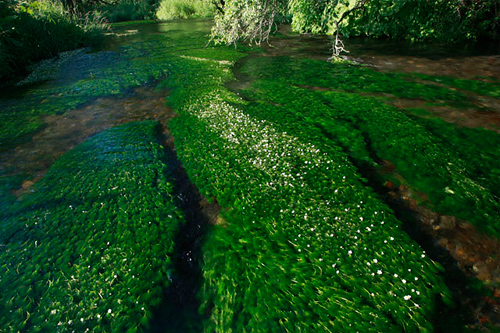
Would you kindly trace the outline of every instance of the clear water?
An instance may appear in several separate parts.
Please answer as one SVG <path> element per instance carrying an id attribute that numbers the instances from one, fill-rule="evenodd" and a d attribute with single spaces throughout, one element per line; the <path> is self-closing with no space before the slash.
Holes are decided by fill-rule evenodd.
<path id="1" fill-rule="evenodd" d="M 88 102 L 75 108 L 71 105 L 53 115 L 42 117 L 43 128 L 26 141 L 0 153 L 0 177 L 23 175 L 24 179 L 15 190 L 26 191 L 34 181 L 40 178 L 57 157 L 92 135 L 117 124 L 133 120 L 156 119 L 165 122 L 175 114 L 165 106 L 164 98 L 168 92 L 155 90 L 156 84 L 154 80 L 148 84 L 130 89 L 124 94 L 117 96 L 95 96 Z M 144 43 L 150 35 L 201 32 L 209 33 L 211 21 L 195 20 L 133 25 L 116 27 L 100 46 L 91 50 L 77 50 L 45 62 L 26 80 L 26 84 L 3 92 L 0 96 L 0 108 L 12 106 L 30 108 L 35 103 L 44 103 L 43 97 L 56 93 L 59 88 L 72 84 L 76 80 L 90 77 L 117 61 L 125 45 Z M 352 39 L 346 41 L 346 48 L 351 51 L 344 57 L 373 67 L 380 71 L 440 75 L 463 79 L 500 80 L 500 48 L 493 45 L 471 48 L 448 48 L 437 45 L 418 46 L 385 41 Z M 331 36 L 298 35 L 291 32 L 288 26 L 280 28 L 280 37 L 272 38 L 269 44 L 262 45 L 265 51 L 261 56 L 277 56 L 306 57 L 326 61 L 331 55 Z M 471 127 L 483 127 L 500 132 L 500 101 L 496 98 L 472 96 L 476 101 L 478 108 L 460 109 L 444 106 L 427 108 L 448 121 Z M 396 99 L 393 104 L 402 108 L 425 107 L 425 103 L 414 100 Z M 235 72 L 239 80 L 228 85 L 238 89 L 247 83 L 236 65 Z"/>

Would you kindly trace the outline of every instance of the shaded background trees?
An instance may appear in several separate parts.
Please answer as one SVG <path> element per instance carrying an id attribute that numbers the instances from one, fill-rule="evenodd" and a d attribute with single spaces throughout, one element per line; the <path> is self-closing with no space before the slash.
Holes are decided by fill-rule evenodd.
<path id="1" fill-rule="evenodd" d="M 105 28 L 100 19 L 90 15 L 79 16 L 69 13 L 61 1 L 37 1 L 23 2 L 15 0 L 1 0 L 0 5 L 0 77 L 4 82 L 26 72 L 27 68 L 35 61 L 54 56 L 61 52 L 89 45 L 98 40 Z"/>
<path id="2" fill-rule="evenodd" d="M 364 36 L 380 38 L 384 37 L 412 41 L 462 42 L 483 39 L 498 40 L 500 36 L 500 0 L 427 0 L 423 1 L 411 0 L 319 0 L 315 1 L 303 0 L 249 0 L 245 1 L 227 0 L 223 9 L 216 14 L 212 37 L 219 42 L 233 43 L 239 39 L 258 43 L 268 39 L 270 32 L 275 24 L 281 22 L 291 22 L 293 30 L 303 33 L 320 33 L 329 34 L 340 33 L 346 36 Z"/>

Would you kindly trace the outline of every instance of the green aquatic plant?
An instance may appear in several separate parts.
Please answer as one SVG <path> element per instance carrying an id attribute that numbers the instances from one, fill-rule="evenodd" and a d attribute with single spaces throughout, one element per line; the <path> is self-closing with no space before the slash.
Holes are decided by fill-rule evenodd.
<path id="1" fill-rule="evenodd" d="M 434 318 L 451 296 L 440 275 L 442 270 L 404 231 L 390 209 L 370 187 L 357 165 L 375 167 L 379 158 L 399 160 L 396 167 L 407 174 L 418 171 L 410 180 L 457 192 L 447 181 L 459 183 L 477 201 L 476 185 L 486 183 L 473 176 L 465 159 L 470 150 L 455 150 L 442 143 L 452 134 L 431 134 L 438 129 L 384 103 L 392 96 L 433 101 L 468 102 L 466 94 L 430 83 L 417 82 L 403 74 L 385 74 L 357 66 L 287 58 L 246 59 L 242 69 L 256 80 L 249 89 L 232 93 L 225 85 L 233 79 L 234 63 L 246 55 L 230 47 L 206 47 L 206 29 L 194 22 L 176 24 L 174 30 L 166 24 L 140 42 L 133 39 L 116 53 L 104 52 L 82 57 L 99 65 L 65 79 L 44 92 L 25 95 L 34 120 L 43 114 L 59 113 L 104 94 L 118 94 L 152 79 L 163 79 L 159 86 L 169 89 L 168 103 L 180 114 L 169 123 L 177 152 L 191 180 L 209 200 L 216 200 L 223 210 L 204 240 L 203 289 L 198 292 L 203 303 L 200 312 L 209 315 L 204 332 L 225 332 L 432 331 Z M 174 238 L 182 218 L 161 147 L 156 143 L 155 122 L 127 124 L 100 134 L 63 156 L 37 188 L 1 216 L 0 249 L 3 265 L 0 272 L 1 323 L 13 331 L 39 327 L 46 330 L 111 332 L 147 330 L 153 311 L 163 300 L 163 291 L 173 273 L 170 261 Z M 413 164 L 415 153 L 436 168 L 417 169 Z M 443 171 L 441 157 L 454 163 Z M 363 91 L 386 98 L 362 96 Z M 418 143 L 418 150 L 411 149 L 412 139 Z M 457 145 L 467 140 L 456 135 Z M 479 149 L 482 134 L 474 141 Z M 454 195 L 449 205 L 459 204 Z M 477 158 L 477 169 L 485 165 Z M 20 288 L 6 288 L 14 283 Z"/>
<path id="2" fill-rule="evenodd" d="M 251 88 L 244 91 L 245 98 L 255 101 L 252 110 L 255 114 L 280 126 L 292 128 L 292 132 L 305 137 L 321 137 L 318 141 L 325 145 L 332 144 L 325 141 L 325 135 L 341 146 L 356 162 L 359 167 L 373 168 L 380 159 L 390 161 L 415 189 L 426 194 L 433 208 L 442 213 L 454 215 L 471 221 L 481 230 L 496 235 L 500 234 L 500 226 L 496 218 L 500 208 L 496 186 L 498 182 L 498 171 L 494 161 L 498 155 L 496 151 L 486 148 L 482 142 L 495 142 L 500 139 L 496 133 L 485 131 L 469 131 L 453 128 L 448 125 L 410 118 L 400 110 L 386 104 L 382 99 L 360 96 L 360 91 L 382 92 L 405 98 L 422 95 L 425 99 L 453 101 L 466 98 L 445 87 L 439 88 L 412 82 L 396 75 L 389 75 L 350 65 L 333 64 L 284 58 L 274 60 L 254 58 L 243 68 L 247 74 L 254 73 L 258 80 Z M 385 78 L 392 78 L 395 82 L 387 83 Z M 481 84 L 494 89 L 495 84 Z M 343 78 L 352 72 L 347 83 Z M 332 89 L 317 89 L 317 87 L 332 87 Z M 303 64 L 311 64 L 310 71 Z M 319 67 L 327 74 L 320 74 Z M 463 88 L 468 85 L 462 80 Z"/>
<path id="3" fill-rule="evenodd" d="M 332 90 L 340 90 L 361 93 L 377 93 L 390 94 L 397 97 L 430 101 L 445 100 L 452 102 L 467 102 L 467 97 L 461 93 L 444 87 L 440 87 L 430 83 L 426 84 L 415 82 L 411 76 L 398 73 L 382 73 L 370 68 L 349 63 L 337 63 L 333 65 L 326 62 L 307 59 L 295 59 L 287 57 L 269 57 L 267 58 L 253 58 L 246 61 L 241 71 L 256 78 L 278 78 L 292 84 Z"/>
<path id="4" fill-rule="evenodd" d="M 174 239 L 183 220 L 162 146 L 157 142 L 158 122 L 147 121 L 115 127 L 91 138 L 63 156 L 52 166 L 45 178 L 38 183 L 34 192 L 26 195 L 2 220 L 0 227 L 1 258 L 0 277 L 0 298 L 3 305 L 0 311 L 1 328 L 10 331 L 46 331 L 141 332 L 149 326 L 153 311 L 164 300 L 163 291 L 169 284 L 172 268 L 170 259 L 174 246 Z"/>
<path id="5" fill-rule="evenodd" d="M 449 86 L 461 89 L 466 91 L 470 91 L 480 95 L 489 96 L 497 98 L 500 98 L 500 82 L 494 82 L 481 81 L 477 79 L 473 80 L 459 79 L 449 77 L 439 76 L 435 76 L 420 74 L 413 74 L 413 76 L 426 80 L 440 84 Z"/>
<path id="6" fill-rule="evenodd" d="M 191 179 L 207 198 L 215 198 L 223 208 L 219 222 L 208 236 L 204 249 L 204 288 L 200 295 L 204 302 L 203 310 L 212 313 L 204 331 L 228 332 L 313 331 L 431 331 L 437 297 L 448 301 L 448 292 L 439 275 L 440 267 L 428 259 L 423 251 L 406 235 L 390 210 L 371 189 L 367 187 L 343 150 L 334 143 L 327 149 L 293 130 L 293 121 L 282 126 L 252 115 L 253 106 L 225 88 L 223 83 L 231 78 L 231 63 L 222 62 L 228 54 L 221 53 L 220 58 L 202 59 L 201 51 L 199 57 L 177 59 L 173 61 L 166 85 L 172 88 L 168 101 L 180 115 L 170 123 L 178 154 Z M 275 110 L 262 108 L 271 118 Z M 323 135 L 325 143 L 330 140 Z"/>

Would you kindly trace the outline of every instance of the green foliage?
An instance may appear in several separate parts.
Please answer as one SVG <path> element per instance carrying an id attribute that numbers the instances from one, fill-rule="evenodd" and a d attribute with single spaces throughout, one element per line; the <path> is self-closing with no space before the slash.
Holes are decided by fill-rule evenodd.
<path id="1" fill-rule="evenodd" d="M 281 21 L 286 15 L 287 0 L 250 0 L 248 1 L 225 1 L 224 12 L 216 12 L 215 19 L 215 23 L 212 29 L 212 37 L 216 43 L 223 43 L 232 44 L 239 40 L 245 40 L 251 43 L 254 42 L 258 44 L 268 39 L 270 34 L 275 26 L 275 21 Z"/>
<path id="2" fill-rule="evenodd" d="M 250 91 L 245 92 L 246 97 L 259 101 L 252 110 L 267 110 L 257 114 L 267 120 L 273 120 L 286 128 L 292 128 L 296 124 L 300 124 L 301 132 L 314 133 L 320 130 L 339 144 L 361 166 L 375 166 L 375 159 L 389 160 L 415 189 L 427 194 L 433 208 L 441 213 L 454 215 L 471 221 L 481 230 L 496 236 L 500 235 L 500 225 L 496 219 L 500 206 L 498 199 L 499 170 L 495 163 L 500 157 L 494 145 L 500 138 L 497 134 L 483 130 L 455 129 L 453 125 L 442 122 L 410 118 L 399 110 L 383 104 L 383 100 L 358 96 L 366 91 L 389 93 L 399 97 L 425 99 L 431 101 L 445 100 L 449 102 L 465 100 L 465 96 L 457 93 L 449 87 L 438 87 L 409 81 L 407 76 L 380 73 L 368 68 L 339 64 L 330 64 L 318 61 L 284 58 L 275 59 L 258 58 L 248 61 L 243 69 L 246 73 L 261 78 Z M 470 87 L 475 91 L 479 85 L 484 89 L 484 94 L 494 94 L 498 89 L 497 84 L 468 80 L 459 80 L 425 77 L 430 81 L 450 82 L 450 86 Z M 332 89 L 328 91 L 310 91 L 310 87 L 322 87 Z M 343 88 L 349 87 L 348 91 L 334 91 Z M 317 139 L 320 144 L 324 139 Z"/>
<path id="3" fill-rule="evenodd" d="M 500 39 L 500 3 L 496 0 L 472 0 L 464 1 L 442 0 L 421 1 L 407 0 L 321 0 L 317 1 L 301 0 L 249 0 L 245 1 L 229 0 L 225 2 L 224 12 L 215 16 L 215 24 L 212 34 L 217 41 L 233 43 L 240 39 L 260 42 L 267 39 L 272 26 L 286 14 L 292 18 L 292 28 L 297 32 L 332 33 L 337 31 L 336 24 L 340 22 L 339 29 L 346 36 L 357 36 L 386 37 L 416 41 L 426 41 L 457 42 L 484 38 L 493 39 Z"/>
<path id="4" fill-rule="evenodd" d="M 173 89 L 167 100 L 181 115 L 171 121 L 171 130 L 174 135 L 178 154 L 191 179 L 206 197 L 215 197 L 223 209 L 219 223 L 208 236 L 204 249 L 204 269 L 205 285 L 201 296 L 205 302 L 202 311 L 210 311 L 211 318 L 204 332 L 306 332 L 347 331 L 431 331 L 436 297 L 441 294 L 447 301 L 449 293 L 438 275 L 439 269 L 403 231 L 388 207 L 366 186 L 346 154 L 325 136 L 294 121 L 283 122 L 287 114 L 266 105 L 251 106 L 223 86 L 231 77 L 226 51 L 218 57 L 200 59 L 205 54 L 192 51 L 192 58 L 174 59 L 167 85 Z M 254 109 L 266 114 L 266 119 L 253 116 Z M 315 139 L 322 141 L 323 145 L 316 144 Z M 292 105 L 297 98 L 289 98 Z"/>
<path id="5" fill-rule="evenodd" d="M 360 2 L 357 0 L 327 0 L 315 1 L 289 0 L 289 10 L 292 17 L 292 28 L 296 31 L 304 33 L 304 32 L 319 33 L 332 33 L 336 31 L 335 22 L 340 20 L 341 17 L 344 12 L 356 6 Z"/>
<path id="6" fill-rule="evenodd" d="M 109 22 L 121 22 L 125 21 L 146 20 L 154 18 L 154 6 L 152 6 L 148 0 L 127 0 L 123 1 L 119 1 L 115 3 L 111 3 L 106 5 L 94 7 L 93 10 L 99 13 Z"/>
<path id="7" fill-rule="evenodd" d="M 0 320 L 3 330 L 11 332 L 25 331 L 85 332 L 88 328 L 93 332 L 141 332 L 148 327 L 153 311 L 163 300 L 163 290 L 167 287 L 172 268 L 170 258 L 174 245 L 174 240 L 183 217 L 177 206 L 177 197 L 165 162 L 166 156 L 157 141 L 158 122 L 131 123 L 114 128 L 95 136 L 60 158 L 51 168 L 46 176 L 36 187 L 36 191 L 26 196 L 6 213 L 0 225 L 1 260 L 0 273 Z"/>
<path id="8" fill-rule="evenodd" d="M 0 2 L 1 13 L 0 22 L 0 48 L 1 52 L 0 77 L 4 80 L 10 80 L 20 73 L 25 73 L 30 64 L 42 59 L 52 57 L 61 52 L 88 45 L 97 40 L 102 34 L 104 27 L 100 22 L 98 17 L 88 16 L 84 18 L 78 18 L 67 13 L 59 1 L 51 0 L 42 0 L 17 4 L 11 4 L 4 1 Z"/>
<path id="9" fill-rule="evenodd" d="M 344 33 L 350 35 L 364 35 L 376 37 L 388 36 L 396 39 L 421 40 L 444 40 L 448 41 L 458 37 L 460 27 L 459 18 L 455 10 L 453 1 L 444 0 L 423 1 L 393 0 L 375 0 L 368 3 L 362 10 L 355 13 L 350 17 L 349 22 L 343 29 Z M 463 36 L 459 39 L 464 39 Z"/>
<path id="10" fill-rule="evenodd" d="M 188 18 L 198 18 L 213 17 L 215 9 L 212 2 L 208 0 L 162 0 L 160 3 L 156 13 L 156 17 L 161 20 L 185 19 Z"/>

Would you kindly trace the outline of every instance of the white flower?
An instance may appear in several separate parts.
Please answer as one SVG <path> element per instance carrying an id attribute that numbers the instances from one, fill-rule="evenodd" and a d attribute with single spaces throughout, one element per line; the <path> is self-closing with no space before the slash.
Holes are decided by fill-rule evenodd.
<path id="1" fill-rule="evenodd" d="M 404 299 L 407 300 L 411 299 L 411 295 L 406 295 L 405 294 Z"/>
<path id="2" fill-rule="evenodd" d="M 108 314 L 109 314 L 113 311 L 111 309 L 108 309 Z"/>

